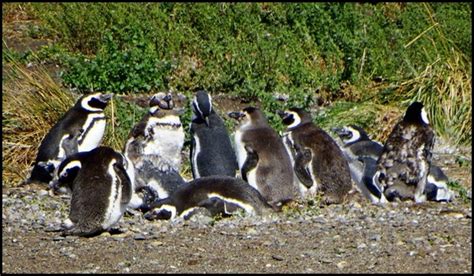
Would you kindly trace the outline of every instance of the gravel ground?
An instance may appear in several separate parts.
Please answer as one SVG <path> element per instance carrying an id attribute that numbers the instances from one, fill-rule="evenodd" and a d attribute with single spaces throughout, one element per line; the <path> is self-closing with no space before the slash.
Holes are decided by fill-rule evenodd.
<path id="1" fill-rule="evenodd" d="M 128 214 L 122 218 L 115 231 L 91 238 L 63 237 L 57 232 L 60 222 L 68 215 L 69 199 L 51 195 L 42 187 L 33 185 L 25 188 L 3 188 L 2 201 L 2 272 L 9 273 L 177 273 L 224 273 L 228 272 L 247 273 L 401 273 L 472 273 L 472 216 L 471 200 L 456 199 L 453 203 L 433 203 L 415 204 L 411 202 L 393 203 L 383 207 L 371 205 L 355 193 L 347 204 L 327 206 L 322 208 L 308 202 L 265 217 L 253 217 L 238 215 L 231 218 L 219 219 L 198 215 L 187 221 L 145 221 L 140 213 Z M 466 187 L 471 198 L 470 171 L 457 169 L 457 177 L 463 171 Z M 454 162 L 451 169 L 445 168 L 452 177 L 456 171 Z"/>

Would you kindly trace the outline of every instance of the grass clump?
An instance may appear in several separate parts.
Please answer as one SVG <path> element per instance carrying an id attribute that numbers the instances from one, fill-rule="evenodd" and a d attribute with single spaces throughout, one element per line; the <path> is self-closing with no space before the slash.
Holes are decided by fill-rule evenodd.
<path id="1" fill-rule="evenodd" d="M 38 147 L 42 140 L 49 130 L 56 122 L 75 102 L 75 97 L 70 93 L 60 88 L 45 70 L 40 68 L 34 71 L 32 71 L 17 63 L 10 63 L 9 81 L 4 82 L 2 102 L 3 106 L 2 117 L 2 127 L 3 137 L 2 141 L 3 153 L 2 157 L 3 165 L 2 177 L 5 183 L 9 183 L 15 185 L 24 180 L 29 173 L 30 167 L 36 156 Z"/>

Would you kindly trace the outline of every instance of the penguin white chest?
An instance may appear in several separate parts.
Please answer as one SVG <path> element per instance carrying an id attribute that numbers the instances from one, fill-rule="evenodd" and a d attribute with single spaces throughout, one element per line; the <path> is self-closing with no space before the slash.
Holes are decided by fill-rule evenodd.
<path id="1" fill-rule="evenodd" d="M 93 113 L 89 114 L 83 127 L 83 131 L 82 135 L 78 138 L 78 151 L 82 152 L 85 151 L 89 151 L 97 147 L 101 142 L 105 131 L 106 123 L 106 119 L 103 113 Z"/>
<path id="2" fill-rule="evenodd" d="M 258 188 L 256 172 L 257 174 L 258 164 L 256 167 L 247 172 L 247 180 L 250 185 L 254 188 L 259 191 L 262 191 Z"/>
<path id="3" fill-rule="evenodd" d="M 236 153 L 238 161 L 239 169 L 243 169 L 242 168 L 247 158 L 247 153 L 245 149 L 245 145 L 242 141 L 242 134 L 243 134 L 241 130 L 237 130 L 234 137 L 236 150 Z"/>
<path id="4" fill-rule="evenodd" d="M 149 121 L 147 125 L 147 129 L 145 133 L 146 136 L 151 137 L 151 141 L 144 147 L 144 154 L 157 154 L 163 156 L 172 157 L 180 159 L 180 152 L 184 143 L 185 134 L 182 126 L 179 117 L 175 116 L 168 116 L 163 118 L 154 118 Z"/>
<path id="5" fill-rule="evenodd" d="M 194 176 L 195 178 L 199 178 L 200 177 L 197 159 L 199 152 L 200 154 L 201 149 L 199 137 L 196 135 L 195 134 L 193 138 L 194 140 L 194 146 L 192 160 Z"/>
<path id="6" fill-rule="evenodd" d="M 113 165 L 116 163 L 111 162 L 108 169 L 108 173 L 112 178 L 111 190 L 110 194 L 108 198 L 108 205 L 104 216 L 104 220 L 102 224 L 103 229 L 107 229 L 117 222 L 122 216 L 126 209 L 128 203 L 123 205 L 121 204 L 122 192 L 122 183 L 118 180 Z"/>

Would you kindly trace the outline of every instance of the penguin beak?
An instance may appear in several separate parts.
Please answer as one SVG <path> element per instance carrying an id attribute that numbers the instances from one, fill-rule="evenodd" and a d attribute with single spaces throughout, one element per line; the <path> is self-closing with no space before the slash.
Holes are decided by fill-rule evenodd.
<path id="1" fill-rule="evenodd" d="M 338 135 L 340 136 L 343 135 L 347 134 L 347 132 L 344 128 L 338 127 L 334 127 L 330 129 L 332 130 L 330 131 L 332 131 Z"/>
<path id="2" fill-rule="evenodd" d="M 289 115 L 286 111 L 280 110 L 278 110 L 276 111 L 278 116 L 283 120 L 287 118 L 290 114 Z"/>
<path id="3" fill-rule="evenodd" d="M 113 95 L 114 94 L 110 93 L 108 94 L 101 94 L 99 97 L 100 101 L 105 102 L 107 102 L 112 99 Z"/>
<path id="4" fill-rule="evenodd" d="M 231 118 L 238 120 L 240 120 L 244 115 L 244 113 L 243 112 L 235 111 L 234 112 L 230 112 L 226 114 Z"/>

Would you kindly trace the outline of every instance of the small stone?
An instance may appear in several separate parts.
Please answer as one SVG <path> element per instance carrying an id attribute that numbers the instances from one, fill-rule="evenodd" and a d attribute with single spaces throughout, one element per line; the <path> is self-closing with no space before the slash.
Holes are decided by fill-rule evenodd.
<path id="1" fill-rule="evenodd" d="M 362 243 L 358 245 L 357 248 L 358 249 L 363 249 L 367 247 L 368 246 L 364 243 Z"/>
<path id="2" fill-rule="evenodd" d="M 382 236 L 378 234 L 374 234 L 376 235 L 371 235 L 373 236 L 369 237 L 369 240 L 378 241 L 380 241 L 381 237 Z"/>
<path id="3" fill-rule="evenodd" d="M 134 240 L 144 240 L 147 238 L 145 236 L 139 233 L 134 236 Z"/>
<path id="4" fill-rule="evenodd" d="M 65 237 L 61 236 L 55 236 L 55 238 L 54 236 L 52 240 L 55 241 L 60 241 L 65 239 Z"/>
<path id="5" fill-rule="evenodd" d="M 272 266 L 272 265 L 268 263 L 269 264 L 266 264 L 267 269 L 268 268 Z"/>
<path id="6" fill-rule="evenodd" d="M 278 255 L 272 255 L 272 258 L 275 260 L 279 261 L 283 261 L 284 259 L 282 256 Z"/>
<path id="7" fill-rule="evenodd" d="M 347 264 L 347 262 L 346 261 L 342 261 L 338 263 L 337 264 L 336 266 L 340 269 L 343 269 Z"/>

